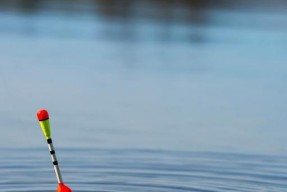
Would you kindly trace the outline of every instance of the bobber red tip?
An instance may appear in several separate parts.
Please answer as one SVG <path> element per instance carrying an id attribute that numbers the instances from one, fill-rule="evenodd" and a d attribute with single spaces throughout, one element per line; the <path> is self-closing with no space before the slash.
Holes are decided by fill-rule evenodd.
<path id="1" fill-rule="evenodd" d="M 56 192 L 72 192 L 72 190 L 63 183 L 59 183 L 58 188 Z"/>
<path id="2" fill-rule="evenodd" d="M 37 114 L 38 120 L 41 121 L 48 120 L 49 119 L 49 115 L 47 111 L 48 110 L 42 109 L 38 111 Z"/>

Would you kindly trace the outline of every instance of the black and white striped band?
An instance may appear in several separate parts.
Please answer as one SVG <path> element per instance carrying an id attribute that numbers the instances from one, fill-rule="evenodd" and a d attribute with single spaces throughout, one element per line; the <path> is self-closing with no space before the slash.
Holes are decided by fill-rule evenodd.
<path id="1" fill-rule="evenodd" d="M 54 149 L 52 139 L 50 138 L 48 139 L 47 140 L 47 141 L 51 157 L 54 167 L 55 172 L 58 180 L 58 183 L 62 183 L 63 182 L 62 179 L 60 171 L 58 164 L 57 157 L 56 159 L 56 154 Z"/>

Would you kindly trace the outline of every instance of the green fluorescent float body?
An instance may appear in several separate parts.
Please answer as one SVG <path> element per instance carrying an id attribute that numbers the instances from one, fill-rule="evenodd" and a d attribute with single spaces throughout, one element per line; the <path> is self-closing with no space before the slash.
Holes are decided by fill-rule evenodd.
<path id="1" fill-rule="evenodd" d="M 51 158 L 53 162 L 54 168 L 58 182 L 58 187 L 56 191 L 57 192 L 72 192 L 72 190 L 64 184 L 60 171 L 54 148 L 53 145 L 51 137 L 51 133 L 50 126 L 49 116 L 48 112 L 44 109 L 42 109 L 37 112 L 37 116 L 39 121 L 40 126 L 45 137 L 47 141 L 49 149 L 51 156 Z"/>
<path id="2" fill-rule="evenodd" d="M 45 119 L 47 120 L 39 120 L 39 123 L 43 133 L 46 138 L 46 139 L 50 139 L 51 137 L 50 123 L 49 119 Z"/>

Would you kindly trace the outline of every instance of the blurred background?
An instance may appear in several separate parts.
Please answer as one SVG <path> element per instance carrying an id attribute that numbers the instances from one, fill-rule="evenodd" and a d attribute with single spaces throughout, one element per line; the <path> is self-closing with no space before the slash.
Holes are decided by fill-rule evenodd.
<path id="1" fill-rule="evenodd" d="M 287 150 L 286 86 L 287 70 L 287 0 L 232 0 L 48 0 L 0 0 L 0 148 L 33 148 L 44 147 L 42 135 L 36 117 L 36 112 L 41 108 L 45 108 L 50 112 L 51 124 L 56 147 L 71 148 L 128 149 L 229 152 L 257 154 L 286 154 Z"/>

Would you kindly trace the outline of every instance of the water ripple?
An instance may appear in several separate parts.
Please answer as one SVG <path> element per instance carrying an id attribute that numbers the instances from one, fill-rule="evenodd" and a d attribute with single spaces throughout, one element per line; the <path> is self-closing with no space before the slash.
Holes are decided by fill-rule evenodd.
<path id="1" fill-rule="evenodd" d="M 282 191 L 287 189 L 286 179 L 287 171 L 286 161 L 284 157 L 276 156 L 264 156 L 237 154 L 186 152 L 169 151 L 135 150 L 117 150 L 111 149 L 107 150 L 91 149 L 61 149 L 58 156 L 65 181 L 76 191 L 81 192 L 93 192 L 97 191 L 108 192 L 134 191 L 141 192 L 170 192 L 174 191 L 183 192 L 187 191 L 204 192 L 223 192 L 227 191 L 244 192 Z M 1 149 L 0 151 L 3 156 L 0 160 L 0 192 L 31 192 L 35 191 L 39 192 L 54 191 L 56 188 L 56 181 L 48 154 L 46 149 Z"/>

